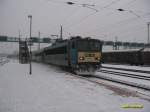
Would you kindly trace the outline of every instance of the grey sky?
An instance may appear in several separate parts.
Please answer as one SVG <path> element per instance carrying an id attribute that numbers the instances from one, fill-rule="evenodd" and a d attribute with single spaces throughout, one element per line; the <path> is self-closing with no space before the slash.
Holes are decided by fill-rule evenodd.
<path id="1" fill-rule="evenodd" d="M 120 41 L 126 41 L 147 42 L 147 27 L 146 22 L 150 21 L 150 0 L 71 0 L 73 2 L 80 4 L 93 4 L 96 6 L 92 8 L 98 9 L 98 13 L 94 10 L 84 7 L 76 5 L 68 5 L 64 3 L 70 1 L 68 0 L 0 0 L 0 35 L 14 36 L 18 36 L 19 28 L 23 37 L 27 37 L 29 34 L 29 20 L 27 16 L 32 13 L 33 19 L 33 31 L 32 35 L 37 36 L 39 31 L 41 31 L 41 35 L 46 37 L 52 34 L 58 34 L 60 29 L 60 25 L 63 25 L 64 31 L 64 35 L 63 33 L 64 38 L 68 38 L 70 34 L 73 35 L 90 36 L 94 38 L 98 38 L 104 40 L 115 40 L 116 35 Z M 127 11 L 121 12 L 117 11 L 118 8 L 122 8 L 127 10 Z M 128 11 L 133 11 L 133 13 Z"/>

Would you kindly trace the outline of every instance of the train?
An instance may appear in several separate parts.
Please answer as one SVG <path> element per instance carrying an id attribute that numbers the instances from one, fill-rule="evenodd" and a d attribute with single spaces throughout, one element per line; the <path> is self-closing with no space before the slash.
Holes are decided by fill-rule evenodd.
<path id="1" fill-rule="evenodd" d="M 104 51 L 106 52 L 103 51 L 102 58 L 103 56 L 102 62 L 105 63 L 121 64 L 138 65 L 136 66 L 141 65 L 150 65 L 150 48 L 146 47 L 144 48 L 138 49 L 122 50 Z"/>
<path id="2" fill-rule="evenodd" d="M 89 37 L 83 38 L 80 36 L 74 36 L 76 37 L 72 37 L 69 39 L 64 40 L 62 39 L 57 39 L 53 44 L 38 51 L 33 52 L 32 55 L 32 60 L 40 62 L 42 62 L 58 66 L 69 69 L 70 70 L 77 74 L 82 75 L 90 75 L 92 74 L 101 67 L 102 51 L 102 41 L 101 41 L 97 39 L 93 39 Z"/>

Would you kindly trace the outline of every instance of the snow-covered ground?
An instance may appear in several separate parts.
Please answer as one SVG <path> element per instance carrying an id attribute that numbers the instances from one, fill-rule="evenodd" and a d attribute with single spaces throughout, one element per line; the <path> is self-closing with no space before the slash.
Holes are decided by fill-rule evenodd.
<path id="1" fill-rule="evenodd" d="M 110 90 L 104 86 L 97 85 L 88 81 L 72 76 L 56 67 L 44 64 L 33 63 L 33 74 L 31 75 L 28 74 L 29 70 L 29 64 L 20 64 L 16 61 L 13 60 L 7 63 L 0 67 L 0 112 L 149 112 L 150 108 L 150 100 L 144 99 L 140 97 L 130 96 L 124 96 L 116 94 L 114 91 Z M 140 109 L 125 109 L 120 106 L 126 104 L 133 104 L 135 103 L 144 105 L 144 108 Z"/>

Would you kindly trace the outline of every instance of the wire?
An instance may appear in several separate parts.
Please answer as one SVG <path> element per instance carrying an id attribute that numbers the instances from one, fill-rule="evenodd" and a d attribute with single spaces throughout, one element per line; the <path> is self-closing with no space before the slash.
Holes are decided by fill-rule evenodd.
<path id="1" fill-rule="evenodd" d="M 101 27 L 101 29 L 105 29 L 108 28 L 106 29 L 111 28 L 115 28 L 115 26 L 118 27 L 116 26 L 121 26 L 122 24 L 122 27 L 125 23 L 125 25 L 129 24 L 134 21 L 134 23 L 137 19 L 138 20 L 142 18 L 133 17 L 125 20 L 122 20 L 118 22 L 114 23 L 104 27 Z M 100 28 L 95 28 L 97 29 L 93 29 L 84 33 L 85 34 L 91 32 L 96 32 L 100 30 Z M 150 15 L 150 13 L 148 13 L 141 16 L 143 17 L 143 18 Z M 143 21 L 142 22 L 143 24 Z"/>
<path id="2" fill-rule="evenodd" d="M 71 14 L 70 13 L 68 17 L 66 17 L 67 19 L 63 21 L 66 21 L 62 24 L 68 23 L 66 22 L 75 15 L 81 8 L 82 7 L 78 8 L 77 7 L 77 11 L 76 8 Z M 74 13 L 73 14 L 73 12 L 74 12 Z"/>
<path id="3" fill-rule="evenodd" d="M 100 12 L 109 7 L 112 5 L 116 4 L 118 2 L 122 0 L 115 0 L 113 1 L 107 5 L 106 5 L 103 7 L 102 7 L 100 11 L 98 10 L 94 10 L 97 11 L 93 13 L 84 17 L 77 23 L 72 24 L 66 28 L 70 29 L 72 26 L 77 25 L 81 23 L 83 20 L 85 22 L 88 18 L 94 15 L 99 12 Z M 96 5 L 95 4 L 95 6 L 96 6 Z"/>
<path id="4" fill-rule="evenodd" d="M 124 10 L 134 15 L 139 18 L 140 18 L 142 17 L 133 11 L 131 10 Z"/>
<path id="5" fill-rule="evenodd" d="M 100 11 L 96 9 L 85 5 L 85 7 L 83 4 L 83 8 L 84 7 L 97 11 L 96 12 Z"/>
<path id="6" fill-rule="evenodd" d="M 129 8 L 133 3 L 137 1 L 138 0 L 132 0 L 126 4 L 128 7 Z"/>
<path id="7" fill-rule="evenodd" d="M 67 17 L 65 17 L 63 24 L 64 26 L 72 17 L 73 19 L 74 14 L 75 16 L 77 12 L 78 14 L 78 11 L 81 9 L 79 8 L 78 8 L 74 10 L 70 13 L 69 13 Z"/>
<path id="8" fill-rule="evenodd" d="M 90 17 L 94 15 L 98 12 L 100 12 L 104 10 L 105 9 L 107 9 L 111 6 L 119 2 L 120 1 L 122 0 L 115 0 L 113 1 L 112 2 L 108 4 L 103 7 L 99 8 L 102 9 L 100 11 L 93 7 L 96 7 L 98 5 L 91 5 L 85 4 L 81 4 L 70 2 L 71 3 L 68 3 L 72 5 L 77 4 L 77 6 L 80 6 L 88 8 L 94 10 L 95 12 L 85 16 L 86 17 L 81 18 L 80 21 L 76 22 L 77 23 L 72 23 L 72 24 L 66 27 L 66 29 L 69 29 L 74 26 L 82 24 L 80 23 L 83 22 L 84 20 L 84 22 Z M 133 11 L 131 10 L 127 10 L 128 12 L 134 15 L 138 18 L 142 18 L 142 17 Z M 133 0 L 129 2 L 126 4 L 128 5 L 133 3 L 137 0 Z M 66 4 L 68 2 L 61 2 L 59 1 L 61 3 L 65 4 L 64 3 Z M 129 23 L 131 21 L 128 22 L 128 20 L 125 20 Z M 58 1 L 55 0 L 56 1 L 54 2 L 58 2 Z M 51 1 L 55 1 L 53 0 L 51 0 Z M 96 30 L 98 30 L 97 28 Z"/>
<path id="9" fill-rule="evenodd" d="M 96 8 L 92 8 L 97 5 L 91 5 L 91 4 L 79 4 L 79 3 L 74 3 L 74 2 L 62 2 L 57 0 L 48 0 L 53 2 L 59 2 L 64 4 L 65 3 L 69 4 L 69 5 L 74 5 L 74 4 L 81 5 L 82 7 L 85 7 L 93 10 L 97 12 L 99 12 L 99 10 L 96 9 Z M 89 17 L 95 14 L 95 12 L 82 18 L 79 22 L 79 23 L 71 24 L 69 27 L 75 26 L 74 25 L 80 24 L 82 21 L 87 20 Z M 115 0 L 110 3 L 109 4 L 101 8 L 101 10 L 110 7 L 112 5 L 122 0 Z M 68 27 L 67 28 L 68 28 Z"/>
<path id="10" fill-rule="evenodd" d="M 115 4 L 120 1 L 122 0 L 115 0 L 113 1 L 107 5 L 101 8 L 103 9 L 107 8 L 114 4 Z"/>
<path id="11" fill-rule="evenodd" d="M 84 16 L 84 17 L 80 19 L 81 20 L 76 23 L 73 23 L 67 27 L 65 28 L 68 29 L 69 29 L 73 26 L 75 26 L 79 24 L 83 21 L 84 21 L 90 17 L 91 16 L 95 14 L 96 13 L 98 12 L 95 12 L 90 14 L 86 16 Z"/>
<path id="12" fill-rule="evenodd" d="M 55 3 L 64 4 L 65 4 L 67 3 L 62 1 L 56 0 L 47 0 L 47 1 Z"/>

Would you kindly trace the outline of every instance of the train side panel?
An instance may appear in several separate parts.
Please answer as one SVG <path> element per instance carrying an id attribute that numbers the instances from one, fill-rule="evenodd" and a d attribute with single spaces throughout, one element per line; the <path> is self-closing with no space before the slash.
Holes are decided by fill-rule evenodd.
<path id="1" fill-rule="evenodd" d="M 61 66 L 68 66 L 68 63 L 67 54 L 54 54 L 52 55 L 46 55 L 45 58 L 45 62 L 48 63 Z"/>

